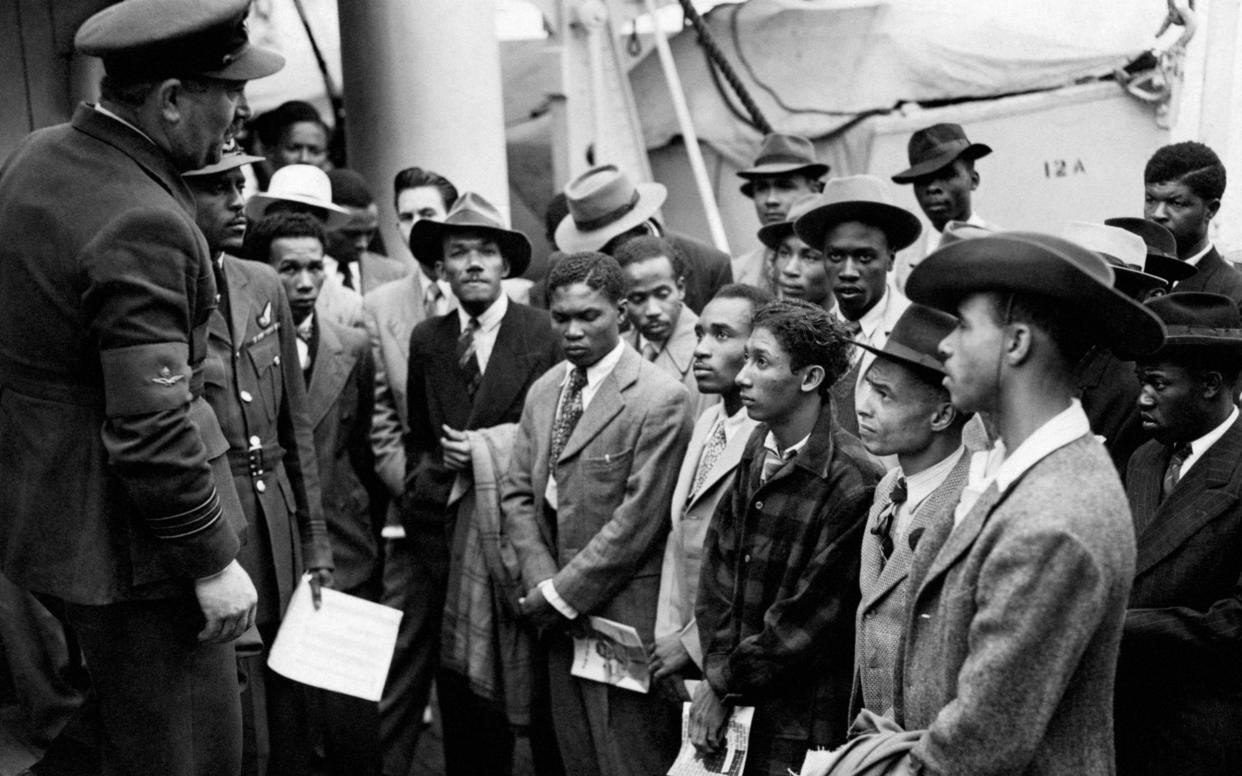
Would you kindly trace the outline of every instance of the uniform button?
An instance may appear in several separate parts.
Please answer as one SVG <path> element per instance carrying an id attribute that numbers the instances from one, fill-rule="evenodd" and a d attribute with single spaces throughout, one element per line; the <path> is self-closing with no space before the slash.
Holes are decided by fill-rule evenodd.
<path id="1" fill-rule="evenodd" d="M 253 398 L 252 394 L 248 391 L 242 390 L 240 393 L 240 397 L 242 401 L 248 403 L 252 402 Z"/>
<path id="2" fill-rule="evenodd" d="M 256 435 L 249 438 L 249 444 L 253 447 L 261 446 L 261 440 L 259 436 Z"/>
<path id="3" fill-rule="evenodd" d="M 749 563 L 751 559 L 751 558 L 750 554 L 745 554 L 744 557 L 744 563 Z"/>
<path id="4" fill-rule="evenodd" d="M 761 510 L 763 509 L 763 502 L 761 501 L 756 501 L 755 506 L 756 509 Z"/>
<path id="5" fill-rule="evenodd" d="M 278 355 L 277 355 L 273 357 L 273 364 L 278 366 L 281 362 L 280 356 Z"/>
<path id="6" fill-rule="evenodd" d="M 255 485 L 255 489 L 260 493 L 264 493 L 267 488 L 266 483 L 261 479 L 256 481 Z"/>

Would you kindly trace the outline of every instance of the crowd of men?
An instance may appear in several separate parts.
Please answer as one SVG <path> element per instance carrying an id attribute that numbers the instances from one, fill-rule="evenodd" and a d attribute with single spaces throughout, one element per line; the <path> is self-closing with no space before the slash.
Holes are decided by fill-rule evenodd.
<path id="1" fill-rule="evenodd" d="M 395 172 L 391 198 L 403 244 L 384 250 L 372 182 L 327 160 L 332 132 L 311 107 L 292 102 L 247 124 L 244 83 L 280 70 L 281 57 L 247 43 L 244 0 L 127 0 L 86 20 L 75 45 L 105 62 L 101 97 L 63 125 L 33 133 L 0 167 L 0 567 L 6 611 L 0 634 L 17 697 L 46 748 L 34 774 L 411 774 L 429 709 L 439 716 L 447 774 L 510 774 L 522 739 L 537 774 L 665 774 L 686 733 L 703 758 L 719 756 L 733 709 L 754 707 L 744 774 L 1236 774 L 1242 772 L 1242 325 L 1242 274 L 1216 252 L 1208 231 L 1225 191 L 1225 167 L 1202 143 L 1166 145 L 1146 163 L 1144 216 L 1010 232 L 979 217 L 972 203 L 988 148 L 951 123 L 915 131 L 896 183 L 910 185 L 932 231 L 873 175 L 832 177 L 806 138 L 771 133 L 739 176 L 759 218 L 758 248 L 731 258 L 660 223 L 666 188 L 603 164 L 569 182 L 548 208 L 549 271 L 531 280 L 532 244 L 486 198 L 418 165 Z M 281 618 L 304 574 L 317 606 L 326 586 L 402 612 L 388 684 L 378 704 L 293 683 L 266 664 Z M 648 693 L 575 676 L 575 640 L 591 637 L 593 616 L 635 628 L 648 652 Z"/>

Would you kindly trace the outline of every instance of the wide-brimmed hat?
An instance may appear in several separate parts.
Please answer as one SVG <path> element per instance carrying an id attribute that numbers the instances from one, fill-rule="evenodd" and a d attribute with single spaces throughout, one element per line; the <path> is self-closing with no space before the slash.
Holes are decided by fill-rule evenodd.
<path id="1" fill-rule="evenodd" d="M 1104 220 L 1106 225 L 1124 229 L 1140 237 L 1145 243 L 1147 248 L 1146 259 L 1144 267 L 1146 272 L 1159 276 L 1173 284 L 1197 273 L 1197 267 L 1177 258 L 1176 238 L 1168 229 L 1154 222 L 1135 217 L 1119 217 Z"/>
<path id="2" fill-rule="evenodd" d="M 737 175 L 747 181 L 739 188 L 746 197 L 753 197 L 753 180 L 761 177 L 786 175 L 797 172 L 801 172 L 816 180 L 826 174 L 830 168 L 817 160 L 813 144 L 807 138 L 791 134 L 771 133 L 764 137 L 752 167 L 738 171 Z"/>
<path id="3" fill-rule="evenodd" d="M 944 374 L 943 359 L 939 351 L 939 344 L 957 325 L 956 317 L 945 312 L 920 304 L 911 304 L 902 314 L 894 325 L 883 347 L 878 348 L 859 340 L 855 344 L 879 356 L 902 363 Z"/>
<path id="4" fill-rule="evenodd" d="M 242 148 L 237 144 L 235 139 L 230 139 L 224 148 L 219 161 L 213 164 L 194 170 L 183 172 L 181 177 L 200 177 L 213 175 L 241 167 L 248 164 L 264 161 L 264 157 L 246 154 Z"/>
<path id="5" fill-rule="evenodd" d="M 909 183 L 918 178 L 941 169 L 959 158 L 978 159 L 991 153 L 992 149 L 986 145 L 969 141 L 960 125 L 952 123 L 941 123 L 916 131 L 908 141 L 908 159 L 910 168 L 891 177 L 893 181 L 899 183 Z"/>
<path id="6" fill-rule="evenodd" d="M 1176 292 L 1152 299 L 1145 304 L 1164 324 L 1167 332 L 1164 345 L 1157 354 L 1176 348 L 1197 348 L 1230 350 L 1242 355 L 1242 317 L 1236 304 L 1227 296 L 1204 292 Z"/>
<path id="7" fill-rule="evenodd" d="M 883 230 L 888 237 L 889 248 L 895 252 L 907 247 L 917 239 L 922 230 L 921 222 L 912 212 L 891 203 L 885 183 L 874 175 L 854 175 L 829 180 L 815 207 L 796 220 L 794 230 L 802 240 L 818 250 L 823 250 L 825 238 L 830 229 L 840 223 L 858 221 Z"/>
<path id="8" fill-rule="evenodd" d="M 941 239 L 938 247 L 943 247 L 959 241 L 980 237 L 995 233 L 996 230 L 985 226 L 981 226 L 964 221 L 956 220 L 949 220 L 941 231 Z"/>
<path id="9" fill-rule="evenodd" d="M 474 192 L 464 192 L 450 209 L 442 222 L 424 218 L 415 223 L 411 231 L 409 246 L 411 252 L 424 267 L 431 269 L 443 258 L 443 238 L 454 233 L 466 231 L 483 234 L 497 241 L 502 255 L 509 264 L 509 277 L 517 277 L 523 274 L 529 265 L 531 256 L 531 245 L 524 233 L 506 228 L 500 211 L 482 196 Z"/>
<path id="10" fill-rule="evenodd" d="M 79 53 L 100 57 L 109 76 L 126 82 L 165 77 L 200 76 L 239 81 L 251 80 L 274 74 L 284 66 L 284 58 L 275 52 L 249 45 L 245 20 L 251 0 L 197 0 L 193 2 L 170 2 L 166 0 L 125 0 L 101 10 L 82 23 L 75 34 L 75 48 Z"/>
<path id="11" fill-rule="evenodd" d="M 1040 233 L 1009 231 L 953 243 L 932 253 L 911 272 L 904 291 L 912 301 L 955 313 L 961 300 L 972 293 L 993 291 L 1033 294 L 1058 301 L 1087 325 L 1086 338 L 1114 349 L 1143 355 L 1156 351 L 1164 341 L 1163 325 L 1152 312 L 1113 287 L 1113 271 L 1098 254 L 1062 238 Z"/>
<path id="12" fill-rule="evenodd" d="M 641 224 L 657 212 L 667 197 L 667 189 L 660 183 L 635 183 L 614 165 L 605 165 L 590 169 L 564 187 L 569 213 L 556 228 L 555 239 L 558 248 L 567 253 L 600 250 L 613 238 Z"/>
<path id="13" fill-rule="evenodd" d="M 292 202 L 320 209 L 325 213 L 325 229 L 331 231 L 345 226 L 351 218 L 349 211 L 333 203 L 330 179 L 324 171 L 315 166 L 303 164 L 292 164 L 279 168 L 272 176 L 267 191 L 254 194 L 246 203 L 246 217 L 253 221 L 261 220 L 270 206 L 278 202 Z"/>
<path id="14" fill-rule="evenodd" d="M 1168 290 L 1170 284 L 1164 278 L 1144 271 L 1147 249 L 1141 237 L 1119 227 L 1087 222 L 1068 222 L 1062 231 L 1062 237 L 1099 254 L 1112 266 L 1114 273 L 1114 286 L 1132 298 L 1139 298 L 1154 288 Z"/>
<path id="15" fill-rule="evenodd" d="M 819 195 L 810 193 L 802 195 L 792 203 L 786 220 L 761 226 L 757 233 L 758 238 L 763 245 L 773 250 L 777 250 L 785 239 L 794 233 L 794 224 L 799 217 L 816 207 L 819 201 Z M 815 250 L 819 250 L 821 246 L 816 246 Z"/>

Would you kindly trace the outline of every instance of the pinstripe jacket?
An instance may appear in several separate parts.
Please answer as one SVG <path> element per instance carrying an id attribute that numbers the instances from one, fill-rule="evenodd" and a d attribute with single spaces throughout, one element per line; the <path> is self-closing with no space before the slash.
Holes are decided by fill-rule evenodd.
<path id="1" fill-rule="evenodd" d="M 1242 574 L 1242 423 L 1240 419 L 1186 472 L 1167 499 L 1160 504 L 1161 483 L 1170 448 L 1153 440 L 1135 452 L 1128 469 L 1127 488 L 1137 532 L 1136 575 L 1125 622 L 1117 684 L 1117 735 L 1120 772 L 1130 774 L 1182 772 L 1237 773 L 1242 769 Z"/>

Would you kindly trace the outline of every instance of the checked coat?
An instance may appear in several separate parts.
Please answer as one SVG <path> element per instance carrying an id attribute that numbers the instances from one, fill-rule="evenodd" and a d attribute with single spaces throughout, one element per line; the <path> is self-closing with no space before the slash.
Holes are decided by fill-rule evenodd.
<path id="1" fill-rule="evenodd" d="M 704 674 L 717 694 L 729 704 L 755 706 L 747 773 L 784 773 L 784 768 L 798 768 L 808 747 L 835 747 L 845 741 L 853 662 L 853 624 L 859 597 L 858 581 L 860 544 L 875 486 L 882 473 L 855 437 L 841 430 L 827 401 L 805 446 L 766 482 L 760 485 L 768 426 L 762 423 L 751 435 L 739 465 L 733 489 L 718 507 L 707 535 L 696 611 L 704 655 Z"/>
<path id="2" fill-rule="evenodd" d="M 1117 679 L 1117 742 L 1120 774 L 1194 773 L 1229 774 L 1242 772 L 1242 453 L 1242 421 L 1236 421 L 1181 478 L 1167 499 L 1160 504 L 1161 483 L 1170 452 L 1167 446 L 1152 440 L 1135 452 L 1128 469 L 1127 486 L 1137 537 L 1136 574 L 1125 621 Z"/>

